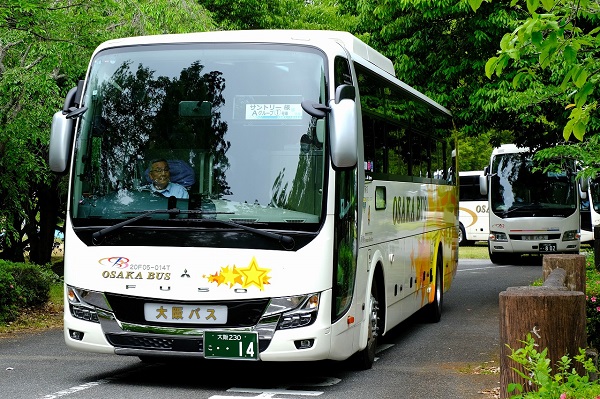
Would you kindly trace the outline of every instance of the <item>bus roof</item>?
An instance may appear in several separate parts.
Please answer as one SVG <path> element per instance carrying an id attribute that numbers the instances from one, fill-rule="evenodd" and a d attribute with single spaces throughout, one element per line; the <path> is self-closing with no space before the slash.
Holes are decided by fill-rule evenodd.
<path id="1" fill-rule="evenodd" d="M 502 154 L 507 153 L 514 153 L 529 152 L 529 148 L 527 147 L 519 147 L 514 144 L 503 144 L 499 147 L 497 147 L 493 149 L 492 155 Z"/>
<path id="2" fill-rule="evenodd" d="M 215 31 L 178 34 L 171 34 L 130 37 L 110 40 L 101 44 L 98 49 L 121 46 L 155 44 L 160 43 L 168 44 L 173 43 L 216 42 L 270 43 L 300 43 L 333 41 L 341 44 L 351 53 L 357 55 L 395 77 L 395 71 L 392 61 L 350 33 L 341 31 L 323 30 L 247 30 L 243 31 Z"/>
<path id="3" fill-rule="evenodd" d="M 481 171 L 459 171 L 459 176 L 474 176 L 483 175 L 483 170 L 479 170 Z"/>

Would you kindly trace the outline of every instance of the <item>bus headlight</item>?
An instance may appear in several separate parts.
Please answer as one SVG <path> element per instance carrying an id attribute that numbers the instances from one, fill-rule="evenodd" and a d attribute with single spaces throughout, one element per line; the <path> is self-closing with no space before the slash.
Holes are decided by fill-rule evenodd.
<path id="1" fill-rule="evenodd" d="M 499 232 L 495 232 L 491 231 L 489 237 L 490 241 L 504 241 L 504 242 L 508 241 L 508 239 L 506 233 Z"/>
<path id="2" fill-rule="evenodd" d="M 69 309 L 72 316 L 78 319 L 92 322 L 99 323 L 98 316 L 94 306 L 90 302 L 94 302 L 103 301 L 103 297 L 100 293 L 91 291 L 83 290 L 73 287 L 67 285 L 67 298 L 69 305 Z"/>
<path id="3" fill-rule="evenodd" d="M 568 231 L 565 231 L 562 238 L 562 241 L 572 241 L 580 239 L 580 233 L 576 230 L 572 230 Z"/>
<path id="4" fill-rule="evenodd" d="M 278 324 L 277 329 L 288 329 L 302 327 L 310 325 L 316 320 L 318 312 L 320 298 L 320 294 L 311 294 L 300 297 L 293 297 L 297 305 L 294 309 L 289 310 L 282 313 Z M 289 299 L 287 298 L 281 298 L 278 300 L 285 299 Z"/>

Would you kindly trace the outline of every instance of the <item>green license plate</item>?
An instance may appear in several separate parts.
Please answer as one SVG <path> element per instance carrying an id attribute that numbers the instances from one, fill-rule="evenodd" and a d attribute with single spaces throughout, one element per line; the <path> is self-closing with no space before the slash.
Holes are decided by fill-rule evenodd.
<path id="1" fill-rule="evenodd" d="M 205 358 L 226 359 L 258 360 L 258 334 L 255 332 L 242 332 L 220 331 L 205 331 L 203 345 Z"/>

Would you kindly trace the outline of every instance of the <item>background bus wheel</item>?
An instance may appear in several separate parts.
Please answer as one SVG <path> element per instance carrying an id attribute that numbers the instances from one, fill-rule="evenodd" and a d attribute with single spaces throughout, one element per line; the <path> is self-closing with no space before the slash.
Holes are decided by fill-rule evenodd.
<path id="1" fill-rule="evenodd" d="M 464 227 L 461 222 L 461 224 L 459 224 L 458 241 L 460 246 L 468 246 L 473 244 L 473 241 L 471 241 L 467 240 L 467 236 Z"/>
<path id="2" fill-rule="evenodd" d="M 466 234 L 464 228 L 462 224 L 459 224 L 458 238 L 458 242 L 460 246 L 464 245 L 464 241 L 466 237 Z"/>
<path id="3" fill-rule="evenodd" d="M 491 262 L 498 265 L 503 265 L 509 263 L 509 257 L 507 254 L 503 253 L 495 253 L 491 251 L 490 246 L 491 244 L 488 240 L 488 251 L 489 257 Z"/>
<path id="4" fill-rule="evenodd" d="M 440 321 L 442 312 L 443 294 L 443 261 L 441 251 L 438 251 L 436 265 L 435 288 L 434 286 L 435 294 L 434 299 L 432 303 L 428 304 L 425 308 L 425 322 L 436 323 Z"/>
<path id="5" fill-rule="evenodd" d="M 368 316 L 369 317 L 368 324 L 368 338 L 366 347 L 355 355 L 355 363 L 357 368 L 363 370 L 370 369 L 373 365 L 378 342 L 379 324 L 380 317 L 379 316 L 379 297 L 377 285 L 375 281 L 372 282 L 371 294 L 368 303 L 368 307 L 369 311 Z"/>

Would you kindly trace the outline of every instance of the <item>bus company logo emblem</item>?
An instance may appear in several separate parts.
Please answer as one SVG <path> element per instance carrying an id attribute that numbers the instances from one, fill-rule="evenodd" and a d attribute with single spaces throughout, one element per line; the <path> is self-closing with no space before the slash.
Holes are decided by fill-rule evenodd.
<path id="1" fill-rule="evenodd" d="M 128 268 L 129 266 L 129 259 L 125 257 L 122 257 L 119 256 L 115 257 L 111 257 L 103 258 L 98 261 L 98 263 L 104 266 L 108 266 L 117 268 L 122 269 Z"/>
<path id="2" fill-rule="evenodd" d="M 258 265 L 255 257 L 253 257 L 249 265 L 243 268 L 239 268 L 235 265 L 221 267 L 220 271 L 209 275 L 203 275 L 203 278 L 207 279 L 209 283 L 216 283 L 218 287 L 223 284 L 228 285 L 230 289 L 236 287 L 237 290 L 240 287 L 246 289 L 253 286 L 257 287 L 260 291 L 264 291 L 266 285 L 270 284 L 271 277 L 268 275 L 271 269 L 263 268 Z"/>

